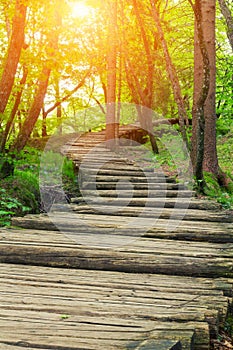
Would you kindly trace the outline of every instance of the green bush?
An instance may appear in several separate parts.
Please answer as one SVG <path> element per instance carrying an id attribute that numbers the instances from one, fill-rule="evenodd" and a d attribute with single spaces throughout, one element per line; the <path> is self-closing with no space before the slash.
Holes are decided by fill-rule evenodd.
<path id="1" fill-rule="evenodd" d="M 0 226 L 9 226 L 11 221 L 11 216 L 18 214 L 18 215 L 26 213 L 30 212 L 30 208 L 22 204 L 17 198 L 10 196 L 9 195 L 5 188 L 0 188 Z"/>

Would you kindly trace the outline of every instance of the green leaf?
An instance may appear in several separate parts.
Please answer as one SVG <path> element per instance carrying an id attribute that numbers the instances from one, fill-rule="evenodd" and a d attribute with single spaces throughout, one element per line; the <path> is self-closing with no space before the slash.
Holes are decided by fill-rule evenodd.
<path id="1" fill-rule="evenodd" d="M 70 318 L 70 315 L 61 315 L 61 319 L 64 320 Z"/>
<path id="2" fill-rule="evenodd" d="M 4 216 L 9 215 L 14 215 L 14 212 L 8 211 L 0 210 L 0 215 Z"/>

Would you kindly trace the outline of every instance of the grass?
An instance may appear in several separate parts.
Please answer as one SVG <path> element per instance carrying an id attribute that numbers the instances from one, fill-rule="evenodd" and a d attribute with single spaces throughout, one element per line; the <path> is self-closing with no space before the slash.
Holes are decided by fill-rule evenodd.
<path id="1" fill-rule="evenodd" d="M 158 140 L 159 150 L 160 150 L 159 155 L 149 154 L 148 158 L 155 169 L 163 169 L 164 173 L 171 176 L 175 176 L 179 173 L 179 181 L 182 180 L 190 186 L 193 186 L 193 181 L 185 181 L 187 180 L 191 180 L 187 163 L 187 158 L 181 144 L 176 136 L 172 135 L 165 135 L 165 139 Z M 219 136 L 217 140 L 218 144 L 217 146 L 218 150 L 219 164 L 223 172 L 233 181 L 233 163 L 232 159 L 233 141 L 233 132 L 230 132 L 223 136 Z M 207 185 L 205 192 L 207 197 L 215 200 L 222 205 L 223 209 L 233 209 L 233 191 L 227 190 L 219 185 L 218 181 L 214 178 L 212 174 L 205 173 L 205 181 Z M 149 143 L 147 148 L 150 148 Z"/>

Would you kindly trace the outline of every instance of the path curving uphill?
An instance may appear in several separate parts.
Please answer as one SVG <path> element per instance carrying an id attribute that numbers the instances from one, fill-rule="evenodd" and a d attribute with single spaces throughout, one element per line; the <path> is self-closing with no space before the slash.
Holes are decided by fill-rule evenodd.
<path id="1" fill-rule="evenodd" d="M 66 144 L 62 150 L 75 164 L 79 172 L 79 180 L 82 197 L 73 199 L 71 203 L 54 203 L 49 214 L 33 215 L 13 219 L 12 228 L 0 230 L 0 270 L 1 282 L 0 349 L 18 350 L 27 349 L 125 350 L 129 349 L 140 350 L 211 350 L 211 342 L 218 337 L 219 328 L 224 322 L 232 295 L 233 269 L 233 213 L 223 211 L 217 203 L 196 198 L 195 193 L 184 185 L 169 177 L 160 169 L 154 170 L 140 154 L 141 149 L 125 139 L 115 153 L 106 147 L 104 131 L 93 133 L 87 133 L 78 139 Z M 120 129 L 120 135 L 128 136 L 130 127 Z"/>

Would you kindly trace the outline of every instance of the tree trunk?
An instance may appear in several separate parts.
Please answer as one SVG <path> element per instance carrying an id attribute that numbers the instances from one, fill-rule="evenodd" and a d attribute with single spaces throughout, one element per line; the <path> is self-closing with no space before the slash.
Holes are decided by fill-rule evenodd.
<path id="1" fill-rule="evenodd" d="M 4 113 L 6 107 L 8 102 L 9 97 L 11 93 L 20 56 L 24 43 L 24 36 L 25 26 L 27 7 L 23 4 L 22 0 L 16 0 L 15 13 L 13 20 L 12 31 L 8 52 L 5 64 L 0 82 L 0 113 Z"/>
<path id="2" fill-rule="evenodd" d="M 47 137 L 47 115 L 43 106 L 42 113 L 42 137 Z"/>
<path id="3" fill-rule="evenodd" d="M 203 169 L 216 175 L 218 174 L 218 164 L 216 142 L 216 124 L 215 101 L 216 60 L 215 49 L 215 0 L 196 0 L 195 7 L 194 7 L 196 22 L 195 37 L 195 56 L 194 79 L 194 92 L 193 115 L 192 149 L 192 158 L 194 169 L 194 173 L 199 181 L 203 181 Z"/>
<path id="4" fill-rule="evenodd" d="M 216 112 L 216 48 L 215 25 L 216 13 L 215 0 L 210 0 L 206 1 L 203 1 L 203 29 L 209 60 L 210 75 L 209 78 L 209 92 L 205 104 L 204 112 L 205 116 L 205 120 L 204 161 L 203 167 L 205 171 L 210 172 L 218 176 L 219 171 L 219 167 L 217 153 L 216 123 L 217 119 Z"/>
<path id="5" fill-rule="evenodd" d="M 0 148 L 0 152 L 4 153 L 5 152 L 5 148 L 8 136 L 12 127 L 17 112 L 20 104 L 23 91 L 27 79 L 28 73 L 28 69 L 24 65 L 23 70 L 23 74 L 22 78 L 20 82 L 20 87 L 18 92 L 16 96 L 15 102 L 9 118 L 7 121 L 6 126 L 2 135 L 1 143 Z"/>
<path id="6" fill-rule="evenodd" d="M 137 0 L 133 0 L 133 4 L 136 17 L 139 25 L 144 46 L 147 60 L 147 80 L 146 85 L 144 90 L 140 87 L 140 83 L 134 73 L 132 68 L 131 70 L 134 77 L 135 82 L 138 88 L 139 94 L 141 98 L 142 104 L 146 107 L 143 114 L 141 114 L 141 124 L 142 128 L 148 132 L 149 137 L 151 144 L 152 150 L 154 154 L 158 154 L 159 152 L 158 146 L 155 137 L 153 130 L 153 126 L 152 119 L 153 115 L 152 108 L 153 100 L 154 78 L 154 72 L 155 68 L 153 56 L 151 50 L 150 45 L 141 15 L 139 9 Z"/>
<path id="7" fill-rule="evenodd" d="M 19 152 L 24 148 L 31 134 L 39 116 L 42 108 L 43 106 L 45 95 L 47 91 L 48 84 L 51 71 L 51 68 L 46 65 L 43 69 L 39 80 L 38 87 L 33 103 L 30 109 L 27 117 L 17 138 L 15 142 L 11 148 L 12 151 L 15 150 Z"/>
<path id="8" fill-rule="evenodd" d="M 39 78 L 38 85 L 35 95 L 34 100 L 22 127 L 15 142 L 11 148 L 11 150 L 15 150 L 19 152 L 24 148 L 29 138 L 38 119 L 44 104 L 44 100 L 47 90 L 50 76 L 55 59 L 56 51 L 58 50 L 59 30 L 62 22 L 61 15 L 60 1 L 56 7 L 52 6 L 52 4 L 48 5 L 53 7 L 52 8 L 54 16 L 54 26 L 53 31 L 48 34 L 48 40 L 46 48 L 47 54 L 47 59 L 44 64 Z"/>
<path id="9" fill-rule="evenodd" d="M 116 113 L 116 82 L 117 76 L 116 78 L 117 62 L 117 45 L 116 41 L 117 33 L 117 0 L 113 0 L 108 2 L 109 10 L 109 34 L 108 32 L 109 38 L 107 64 L 107 81 L 108 79 L 107 88 L 107 101 L 106 124 L 106 140 L 108 144 L 111 149 L 115 147 L 115 135 Z"/>
<path id="10" fill-rule="evenodd" d="M 233 52 L 233 18 L 230 10 L 225 0 L 218 0 L 221 10 L 222 13 L 225 19 L 227 27 L 227 35 Z"/>
<path id="11" fill-rule="evenodd" d="M 172 61 L 164 34 L 159 15 L 156 5 L 156 0 L 150 0 L 151 5 L 152 9 L 152 13 L 157 27 L 165 58 L 166 64 L 167 73 L 169 77 L 171 83 L 176 104 L 178 108 L 180 129 L 182 136 L 183 140 L 188 148 L 189 148 L 188 140 L 186 131 L 186 127 L 189 123 L 187 114 L 184 101 L 182 94 L 180 85 L 175 66 Z"/>
<path id="12" fill-rule="evenodd" d="M 62 135 L 62 109 L 61 104 L 60 102 L 57 106 L 57 124 L 58 134 L 61 135 Z M 56 77 L 55 87 L 56 95 L 56 101 L 59 102 L 61 98 L 60 96 L 60 92 L 59 79 L 60 78 Z"/>

